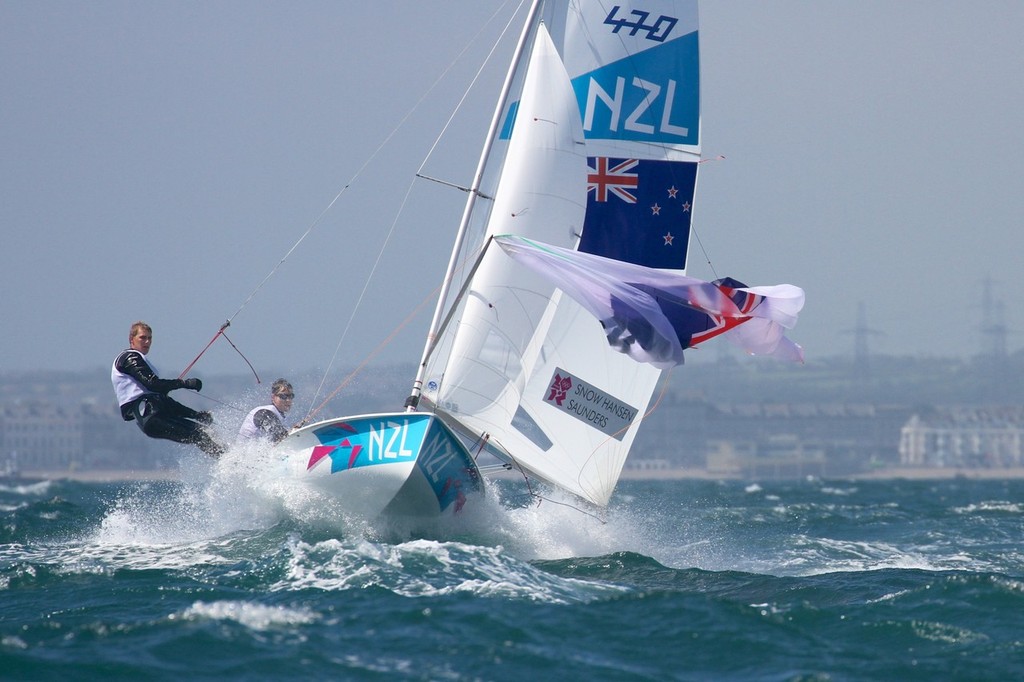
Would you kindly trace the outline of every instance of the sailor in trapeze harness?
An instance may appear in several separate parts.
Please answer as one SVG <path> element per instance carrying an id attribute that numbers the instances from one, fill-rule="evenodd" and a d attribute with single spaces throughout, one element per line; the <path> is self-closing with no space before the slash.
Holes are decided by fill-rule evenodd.
<path id="1" fill-rule="evenodd" d="M 152 341 L 152 330 L 148 324 L 140 321 L 130 326 L 129 347 L 117 356 L 112 366 L 111 379 L 124 421 L 136 421 L 140 429 L 149 437 L 196 445 L 207 454 L 217 457 L 225 451 L 224 447 L 213 439 L 204 427 L 213 423 L 212 415 L 205 411 L 197 411 L 170 398 L 168 392 L 178 389 L 201 390 L 203 384 L 198 378 L 178 379 L 161 379 L 147 357 Z"/>

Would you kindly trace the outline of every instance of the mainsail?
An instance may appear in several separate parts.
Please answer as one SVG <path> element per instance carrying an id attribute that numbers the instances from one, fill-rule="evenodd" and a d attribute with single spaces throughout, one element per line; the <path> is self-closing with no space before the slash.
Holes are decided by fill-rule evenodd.
<path id="1" fill-rule="evenodd" d="M 497 248 L 485 248 L 496 235 L 512 235 L 502 246 L 531 244 L 675 276 L 684 275 L 700 149 L 699 64 L 696 2 L 659 0 L 614 4 L 562 0 L 534 3 L 521 45 L 528 58 L 516 60 L 505 89 L 519 93 L 500 105 L 478 177 L 485 168 L 486 186 L 475 187 L 455 250 L 480 256 L 465 258 L 466 283 L 452 304 L 442 331 L 437 316 L 425 356 L 423 393 L 446 418 L 484 441 L 529 474 L 601 506 L 608 503 L 664 367 L 681 361 L 682 347 L 672 329 L 661 329 L 670 347 L 656 349 L 648 359 L 617 349 L 607 327 L 617 317 L 614 309 L 599 314 L 569 285 L 539 268 L 530 269 Z M 695 290 L 714 300 L 709 309 L 736 322 L 732 290 L 694 284 Z"/>

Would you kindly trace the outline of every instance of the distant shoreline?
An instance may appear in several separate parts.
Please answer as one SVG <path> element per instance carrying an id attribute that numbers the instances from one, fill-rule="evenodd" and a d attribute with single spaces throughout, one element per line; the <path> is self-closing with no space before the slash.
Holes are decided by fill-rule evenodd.
<path id="1" fill-rule="evenodd" d="M 1024 479 L 1024 467 L 999 469 L 925 468 L 889 468 L 825 478 L 833 480 L 892 480 L 896 479 L 919 480 L 946 480 L 959 478 L 977 480 Z M 67 471 L 21 471 L 13 478 L 36 480 L 71 480 L 85 482 L 177 481 L 181 479 L 181 472 L 177 468 L 156 470 L 89 470 Z M 749 476 L 716 472 L 699 469 L 665 469 L 639 471 L 625 470 L 620 480 L 772 480 L 772 476 Z M 788 477 L 788 480 L 797 480 L 803 477 Z"/>
<path id="2" fill-rule="evenodd" d="M 182 474 L 176 469 L 163 469 L 161 470 L 93 470 L 59 471 L 30 470 L 18 472 L 14 477 L 18 479 L 43 480 L 71 480 L 83 482 L 102 482 L 170 480 L 180 480 Z"/>
<path id="3" fill-rule="evenodd" d="M 983 480 L 1012 479 L 1024 479 L 1024 467 L 1018 467 L 998 469 L 976 469 L 923 467 L 913 468 L 894 467 L 871 471 L 824 477 L 830 480 L 894 480 L 898 479 L 917 480 L 946 480 L 959 478 Z M 684 480 L 688 479 L 707 480 L 772 480 L 772 476 L 764 475 L 752 477 L 741 474 L 730 474 L 694 469 L 666 469 L 651 471 L 624 471 L 620 480 Z M 797 480 L 802 477 L 783 477 L 778 480 Z"/>

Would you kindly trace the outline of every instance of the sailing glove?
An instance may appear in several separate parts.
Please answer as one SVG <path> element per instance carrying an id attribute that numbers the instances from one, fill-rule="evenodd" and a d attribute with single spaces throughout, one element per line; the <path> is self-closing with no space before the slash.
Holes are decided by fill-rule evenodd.
<path id="1" fill-rule="evenodd" d="M 183 380 L 183 387 L 190 390 L 201 391 L 202 387 L 202 382 L 197 378 L 190 378 Z"/>

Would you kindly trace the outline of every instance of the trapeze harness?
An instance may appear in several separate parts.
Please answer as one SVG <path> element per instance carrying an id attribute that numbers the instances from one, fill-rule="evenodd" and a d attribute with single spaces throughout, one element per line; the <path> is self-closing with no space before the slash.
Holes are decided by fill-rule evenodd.
<path id="1" fill-rule="evenodd" d="M 127 349 L 118 355 L 112 366 L 111 378 L 122 416 L 125 421 L 137 420 L 141 428 L 144 424 L 146 418 L 155 412 L 155 403 L 159 398 L 160 394 L 146 389 L 136 378 L 121 371 L 118 367 L 130 352 L 136 354 L 149 369 L 154 376 L 158 376 L 157 371 L 145 355 L 135 349 Z"/>
<path id="2" fill-rule="evenodd" d="M 252 440 L 264 438 L 269 438 L 272 442 L 276 443 L 287 435 L 287 429 L 284 422 L 286 416 L 279 411 L 275 405 L 271 404 L 254 408 L 245 418 L 240 428 L 238 436 L 243 440 Z"/>

